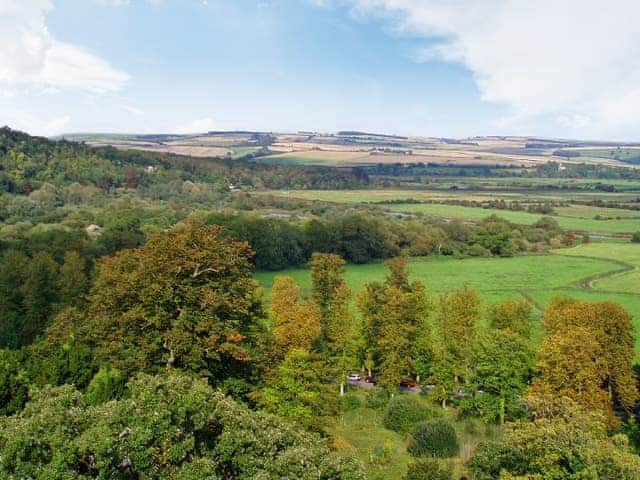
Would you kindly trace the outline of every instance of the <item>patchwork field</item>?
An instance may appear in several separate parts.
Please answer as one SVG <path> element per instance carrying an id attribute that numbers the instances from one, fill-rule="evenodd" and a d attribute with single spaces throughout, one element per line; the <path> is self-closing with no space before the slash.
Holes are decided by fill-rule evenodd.
<path id="1" fill-rule="evenodd" d="M 274 195 L 307 200 L 317 200 L 338 203 L 374 203 L 394 201 L 400 202 L 409 200 L 445 202 L 454 200 L 483 201 L 500 198 L 526 202 L 529 197 L 522 195 L 510 195 L 473 192 L 457 193 L 420 190 L 352 190 L 348 191 L 314 190 L 300 190 L 298 191 L 272 191 L 267 193 Z M 618 208 L 604 208 L 574 204 L 567 207 L 556 207 L 553 216 L 563 229 L 600 234 L 630 234 L 640 229 L 640 211 L 629 210 Z M 458 218 L 471 221 L 478 221 L 494 214 L 516 224 L 530 225 L 538 221 L 543 215 L 529 212 L 464 206 L 439 203 L 389 203 L 378 205 L 385 210 L 429 215 L 446 218 Z M 535 196 L 539 200 L 545 197 Z M 570 200 L 568 195 L 564 200 Z"/>

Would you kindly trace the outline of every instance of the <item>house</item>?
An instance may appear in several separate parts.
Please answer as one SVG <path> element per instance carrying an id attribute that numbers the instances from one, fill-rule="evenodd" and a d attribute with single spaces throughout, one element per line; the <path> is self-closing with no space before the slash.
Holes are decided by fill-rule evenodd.
<path id="1" fill-rule="evenodd" d="M 102 227 L 98 225 L 94 224 L 89 224 L 85 229 L 88 235 L 91 236 L 97 236 L 101 235 L 102 231 Z"/>

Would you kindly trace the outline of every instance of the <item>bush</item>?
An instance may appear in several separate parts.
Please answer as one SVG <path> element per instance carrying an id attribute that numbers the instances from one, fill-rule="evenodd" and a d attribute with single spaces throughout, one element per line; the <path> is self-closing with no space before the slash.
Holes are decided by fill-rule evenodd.
<path id="1" fill-rule="evenodd" d="M 451 465 L 435 459 L 426 458 L 417 460 L 410 464 L 408 470 L 405 480 L 451 480 L 453 476 L 453 469 Z"/>
<path id="2" fill-rule="evenodd" d="M 378 410 L 386 407 L 389 401 L 389 394 L 387 390 L 380 388 L 371 388 L 367 393 L 365 399 L 365 406 L 369 408 Z"/>
<path id="3" fill-rule="evenodd" d="M 450 422 L 444 419 L 435 419 L 418 424 L 412 435 L 413 438 L 408 450 L 410 454 L 416 457 L 421 457 L 426 456 L 442 458 L 452 457 L 457 455 L 459 451 L 459 445 L 456 432 L 454 428 Z"/>
<path id="4" fill-rule="evenodd" d="M 361 401 L 356 395 L 352 394 L 347 394 L 338 398 L 338 409 L 343 412 L 348 411 L 355 410 L 361 406 Z"/>
<path id="5" fill-rule="evenodd" d="M 634 243 L 640 243 L 640 231 L 634 232 L 631 238 L 631 242 Z"/>
<path id="6" fill-rule="evenodd" d="M 408 396 L 397 396 L 391 399 L 384 413 L 383 422 L 384 427 L 390 430 L 402 433 L 407 433 L 414 429 L 417 424 L 433 416 L 432 412 L 415 398 L 407 395 Z"/>

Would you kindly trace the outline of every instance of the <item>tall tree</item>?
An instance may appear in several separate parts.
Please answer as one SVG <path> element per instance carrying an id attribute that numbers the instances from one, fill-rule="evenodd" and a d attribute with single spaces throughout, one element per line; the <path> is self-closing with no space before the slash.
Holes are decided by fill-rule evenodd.
<path id="1" fill-rule="evenodd" d="M 635 356 L 635 342 L 631 315 L 621 306 L 614 302 L 583 302 L 565 297 L 559 297 L 552 300 L 545 311 L 543 317 L 545 328 L 550 332 L 564 332 L 573 327 L 582 327 L 590 329 L 594 334 L 594 338 L 600 345 L 602 352 L 601 362 L 604 370 L 604 384 L 607 391 L 610 405 L 628 410 L 632 408 L 639 399 L 633 367 Z"/>
<path id="2" fill-rule="evenodd" d="M 220 227 L 206 225 L 194 220 L 178 226 L 171 232 L 152 236 L 144 246 L 131 250 L 124 250 L 101 260 L 90 296 L 88 310 L 87 335 L 95 346 L 98 357 L 125 372 L 140 370 L 157 370 L 166 366 L 173 366 L 207 374 L 215 381 L 243 372 L 251 360 L 254 342 L 263 313 L 256 281 L 252 278 L 251 250 L 247 243 L 234 241 L 220 235 Z"/>
<path id="3" fill-rule="evenodd" d="M 530 394 L 539 396 L 550 395 L 556 397 L 567 397 L 583 407 L 599 412 L 608 418 L 611 425 L 615 424 L 613 411 L 609 401 L 607 391 L 604 387 L 607 376 L 607 369 L 605 353 L 595 334 L 594 330 L 581 326 L 574 326 L 558 331 L 553 331 L 547 334 L 540 345 L 537 369 L 539 374 L 534 380 L 530 389 Z"/>
<path id="4" fill-rule="evenodd" d="M 37 252 L 28 263 L 25 271 L 24 282 L 21 287 L 24 306 L 24 314 L 21 319 L 20 344 L 25 345 L 30 344 L 37 336 L 43 333 L 48 321 L 54 310 L 54 304 L 59 300 L 56 285 L 58 270 L 58 265 L 48 252 Z"/>
<path id="5" fill-rule="evenodd" d="M 89 287 L 89 281 L 87 275 L 87 267 L 86 260 L 75 251 L 70 251 L 65 254 L 63 263 L 60 269 L 57 281 L 57 286 L 61 304 L 69 305 L 81 305 L 85 299 L 84 297 Z"/>
<path id="6" fill-rule="evenodd" d="M 381 386 L 390 390 L 395 390 L 402 377 L 415 372 L 415 363 L 417 359 L 417 337 L 426 329 L 425 325 L 429 310 L 425 286 L 420 282 L 408 282 L 406 272 L 406 263 L 403 259 L 386 262 L 391 272 L 383 284 L 375 282 L 368 284 L 358 298 L 359 307 L 365 323 L 366 347 L 373 356 L 375 363 L 379 368 L 380 374 L 378 379 Z"/>
<path id="7" fill-rule="evenodd" d="M 279 275 L 274 278 L 269 310 L 274 324 L 273 334 L 279 353 L 283 357 L 290 351 L 294 349 L 311 350 L 320 333 L 320 310 L 313 300 L 305 300 L 301 298 L 300 288 L 292 277 Z"/>
<path id="8" fill-rule="evenodd" d="M 441 295 L 438 303 L 436 323 L 441 342 L 440 347 L 442 351 L 439 356 L 440 361 L 448 363 L 452 366 L 448 369 L 455 377 L 454 382 L 469 381 L 471 374 L 471 351 L 474 338 L 477 333 L 477 329 L 480 318 L 480 300 L 476 291 L 466 286 L 461 289 L 453 292 Z"/>

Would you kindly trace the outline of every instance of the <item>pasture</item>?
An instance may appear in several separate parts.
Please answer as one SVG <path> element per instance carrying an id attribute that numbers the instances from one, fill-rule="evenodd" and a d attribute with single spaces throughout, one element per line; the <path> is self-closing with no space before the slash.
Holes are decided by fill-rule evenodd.
<path id="1" fill-rule="evenodd" d="M 479 292 L 485 306 L 493 302 L 511 299 L 528 299 L 540 312 L 553 296 L 566 295 L 589 301 L 611 300 L 620 303 L 632 313 L 636 327 L 640 331 L 640 246 L 624 243 L 594 243 L 567 249 L 556 250 L 553 254 L 520 256 L 509 258 L 477 258 L 457 259 L 442 257 L 412 258 L 409 264 L 411 279 L 424 281 L 434 301 L 438 294 L 460 288 L 467 285 Z M 362 265 L 349 265 L 344 277 L 353 291 L 360 291 L 366 282 L 382 281 L 387 273 L 386 266 L 381 262 Z M 263 287 L 268 299 L 275 275 L 291 275 L 306 292 L 311 288 L 310 269 L 299 268 L 270 272 L 256 272 L 255 277 Z M 640 337 L 635 351 L 640 354 Z"/>
<path id="2" fill-rule="evenodd" d="M 360 204 L 373 203 L 385 201 L 406 201 L 410 200 L 443 202 L 464 200 L 480 202 L 500 198 L 525 202 L 531 199 L 524 195 L 475 192 L 445 192 L 429 190 L 347 190 L 343 191 L 327 190 L 298 190 L 296 191 L 271 191 L 267 193 L 277 196 L 307 200 Z M 632 233 L 640 229 L 640 211 L 612 208 L 594 207 L 576 204 L 565 207 L 556 207 L 553 216 L 563 229 L 593 233 L 618 235 Z M 538 221 L 544 215 L 522 211 L 517 211 L 435 203 L 391 203 L 377 205 L 385 210 L 428 215 L 445 218 L 456 218 L 472 221 L 479 221 L 493 214 L 497 215 L 515 224 L 530 225 Z M 545 198 L 535 196 L 539 200 Z M 597 214 L 601 219 L 596 219 Z"/>

